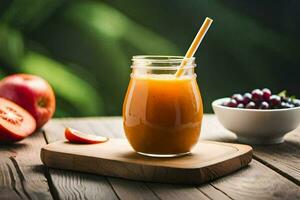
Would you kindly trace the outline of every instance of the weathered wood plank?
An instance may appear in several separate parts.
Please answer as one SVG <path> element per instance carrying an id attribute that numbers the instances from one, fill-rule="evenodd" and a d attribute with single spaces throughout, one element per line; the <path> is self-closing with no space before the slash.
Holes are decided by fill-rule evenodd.
<path id="1" fill-rule="evenodd" d="M 42 146 L 46 144 L 42 132 L 38 132 L 33 135 L 18 143 L 9 145 L 0 145 L 0 153 L 1 161 L 0 159 L 1 166 L 0 173 L 0 199 L 18 199 L 18 197 L 22 199 L 52 199 L 44 172 L 44 168 L 40 160 L 40 150 Z"/>
<path id="2" fill-rule="evenodd" d="M 207 184 L 199 186 L 198 189 L 202 191 L 201 192 L 207 196 L 211 199 L 220 200 L 218 199 L 225 200 L 231 200 L 232 198 L 224 193 L 224 192 L 216 188 L 210 183 L 211 184 Z"/>
<path id="3" fill-rule="evenodd" d="M 160 199 L 169 200 L 183 200 L 181 199 L 188 200 L 198 200 L 198 199 L 202 200 L 207 200 L 211 199 L 203 193 L 195 187 L 187 185 L 180 185 L 166 184 L 152 183 L 148 183 L 149 188 L 151 188 Z"/>
<path id="4" fill-rule="evenodd" d="M 290 133 L 285 137 L 285 142 L 281 144 L 269 146 L 258 146 L 254 147 L 255 151 L 255 158 L 261 162 L 266 164 L 279 173 L 283 175 L 294 182 L 300 186 L 300 130 L 298 129 Z"/>
<path id="5" fill-rule="evenodd" d="M 215 116 L 216 115 L 206 114 L 205 114 L 203 118 L 201 133 L 200 139 L 203 140 L 209 140 L 225 142 L 235 142 L 236 138 L 236 137 L 234 134 L 227 130 L 220 124 Z"/>
<path id="6" fill-rule="evenodd" d="M 27 199 L 26 193 L 25 192 L 22 187 L 21 181 L 19 176 L 14 165 L 13 164 L 11 159 L 7 157 L 3 158 L 1 158 L 0 163 L 0 199 Z"/>
<path id="7" fill-rule="evenodd" d="M 47 143 L 51 143 L 57 140 L 65 138 L 64 137 L 64 132 L 65 126 L 63 124 L 63 120 L 65 119 L 53 119 L 45 125 L 43 129 L 44 133 L 44 137 L 45 137 Z"/>
<path id="8" fill-rule="evenodd" d="M 251 200 L 256 199 L 273 200 L 277 200 L 288 199 L 286 200 L 295 199 L 300 199 L 300 187 L 294 183 L 272 170 L 268 167 L 255 160 L 253 160 L 249 166 L 243 170 L 240 170 L 231 176 L 227 176 L 212 182 L 213 186 L 227 195 L 234 199 L 238 199 Z"/>
<path id="9" fill-rule="evenodd" d="M 285 136 L 285 142 L 281 144 L 269 145 L 253 146 L 254 150 L 254 158 L 261 162 L 265 164 L 287 178 L 300 185 L 300 126 L 298 128 Z M 214 115 L 205 115 L 204 122 L 204 126 L 202 131 L 203 135 L 202 139 L 217 140 L 221 140 L 225 141 L 234 142 L 236 137 L 231 133 L 223 128 Z"/>
<path id="10" fill-rule="evenodd" d="M 147 185 L 142 182 L 132 181 L 127 180 L 118 178 L 109 178 L 109 181 L 116 192 L 120 198 L 126 200 L 124 199 L 144 200 L 152 200 L 159 199 L 147 186 Z"/>
<path id="11" fill-rule="evenodd" d="M 8 188 L 0 188 L 0 199 L 3 200 L 21 200 L 23 199 L 19 196 L 17 195 L 19 194 L 15 193 L 16 192 Z"/>
<path id="12" fill-rule="evenodd" d="M 52 182 L 57 198 L 62 199 L 83 199 L 83 200 L 87 199 L 91 200 L 96 199 L 112 200 L 119 199 L 116 195 L 105 177 L 98 176 L 90 174 L 74 172 L 70 171 L 63 170 L 49 169 L 50 178 Z"/>

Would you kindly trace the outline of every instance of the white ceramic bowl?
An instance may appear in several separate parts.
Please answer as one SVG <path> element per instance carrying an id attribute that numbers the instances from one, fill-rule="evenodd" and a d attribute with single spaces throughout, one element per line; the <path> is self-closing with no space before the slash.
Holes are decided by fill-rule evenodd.
<path id="1" fill-rule="evenodd" d="M 216 100 L 212 103 L 213 109 L 218 119 L 223 126 L 227 129 L 236 134 L 238 141 L 243 143 L 254 144 L 271 144 L 280 143 L 284 141 L 283 136 L 287 133 L 297 128 L 300 122 L 300 107 L 284 109 L 261 110 L 257 109 L 249 109 L 233 108 L 222 106 L 222 103 L 229 101 L 229 98 L 224 98 Z"/>

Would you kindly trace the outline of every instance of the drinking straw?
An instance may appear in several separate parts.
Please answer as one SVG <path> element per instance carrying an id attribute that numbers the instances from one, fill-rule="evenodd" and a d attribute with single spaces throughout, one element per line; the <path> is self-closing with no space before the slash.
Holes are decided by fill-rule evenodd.
<path id="1" fill-rule="evenodd" d="M 198 32 L 191 45 L 186 53 L 186 54 L 180 66 L 175 75 L 177 77 L 181 76 L 184 72 L 184 67 L 187 63 L 187 59 L 188 60 L 193 57 L 205 35 L 213 21 L 213 20 L 207 17 L 206 18 Z"/>

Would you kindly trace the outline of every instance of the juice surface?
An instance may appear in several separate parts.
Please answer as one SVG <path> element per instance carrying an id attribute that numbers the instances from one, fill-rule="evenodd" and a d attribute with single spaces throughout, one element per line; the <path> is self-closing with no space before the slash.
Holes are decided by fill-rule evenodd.
<path id="1" fill-rule="evenodd" d="M 200 134 L 201 124 L 203 112 L 202 100 L 196 80 L 195 76 L 185 76 L 177 78 L 173 75 L 154 75 L 140 76 L 136 75 L 131 77 L 123 107 L 123 123 L 126 136 L 131 145 L 135 151 L 150 154 L 177 154 L 189 152 L 197 142 Z"/>

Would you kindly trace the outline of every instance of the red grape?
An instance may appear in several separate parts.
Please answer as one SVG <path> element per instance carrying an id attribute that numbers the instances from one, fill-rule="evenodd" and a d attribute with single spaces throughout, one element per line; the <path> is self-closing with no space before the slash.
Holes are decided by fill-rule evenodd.
<path id="1" fill-rule="evenodd" d="M 273 95 L 269 98 L 269 102 L 273 108 L 274 107 L 277 106 L 281 104 L 281 98 L 277 95 Z"/>
<path id="2" fill-rule="evenodd" d="M 245 93 L 243 96 L 243 104 L 246 105 L 251 101 L 252 97 L 253 96 L 249 93 Z"/>
<path id="3" fill-rule="evenodd" d="M 254 89 L 256 90 L 253 90 L 251 94 L 252 94 L 252 100 L 255 102 L 260 102 L 261 101 L 263 96 L 263 92 L 259 89 Z"/>
<path id="4" fill-rule="evenodd" d="M 271 95 L 272 95 L 271 91 L 267 88 L 265 88 L 262 90 L 263 94 L 263 99 L 264 101 L 268 101 Z"/>
<path id="5" fill-rule="evenodd" d="M 234 99 L 230 99 L 230 100 L 227 104 L 228 107 L 237 107 L 238 104 L 236 100 Z"/>
<path id="6" fill-rule="evenodd" d="M 243 101 L 243 96 L 240 94 L 234 94 L 231 98 L 237 101 L 237 103 L 242 103 Z"/>

